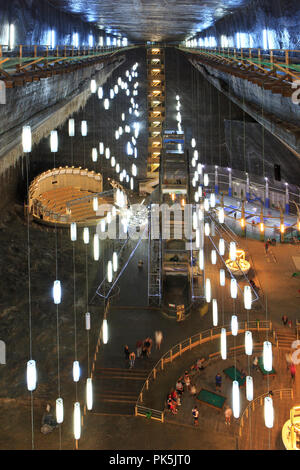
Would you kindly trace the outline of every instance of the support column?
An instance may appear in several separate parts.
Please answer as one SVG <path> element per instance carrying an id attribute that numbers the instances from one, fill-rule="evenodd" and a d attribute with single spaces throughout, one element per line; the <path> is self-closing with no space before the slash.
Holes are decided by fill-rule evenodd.
<path id="1" fill-rule="evenodd" d="M 231 168 L 228 168 L 229 184 L 228 194 L 231 198 L 232 196 L 232 175 Z"/>
<path id="2" fill-rule="evenodd" d="M 269 186 L 268 179 L 269 178 L 265 177 L 265 206 L 266 208 L 270 208 L 269 189 Z"/>
<path id="3" fill-rule="evenodd" d="M 218 194 L 219 193 L 218 180 L 218 166 L 215 166 L 215 194 Z"/>
<path id="4" fill-rule="evenodd" d="M 246 197 L 247 201 L 250 201 L 250 190 L 249 175 L 250 174 L 246 173 Z"/>
<path id="5" fill-rule="evenodd" d="M 288 214 L 289 214 L 289 192 L 288 183 L 285 183 L 286 188 L 285 195 L 285 213 Z"/>

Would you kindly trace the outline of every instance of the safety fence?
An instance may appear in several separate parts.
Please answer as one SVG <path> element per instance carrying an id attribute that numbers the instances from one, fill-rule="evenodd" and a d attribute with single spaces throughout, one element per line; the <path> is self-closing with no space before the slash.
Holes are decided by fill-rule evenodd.
<path id="1" fill-rule="evenodd" d="M 154 382 L 160 372 L 164 370 L 168 364 L 172 364 L 175 359 L 182 356 L 186 352 L 190 351 L 194 348 L 202 345 L 210 341 L 220 338 L 222 328 L 226 328 L 227 332 L 227 336 L 231 335 L 230 326 L 219 326 L 201 332 L 191 337 L 176 345 L 161 357 L 149 374 L 142 388 L 136 403 L 136 414 L 150 418 L 160 416 L 160 421 L 163 421 L 163 411 L 156 411 L 155 415 L 153 415 L 153 409 L 147 408 L 143 402 L 145 392 L 149 390 L 150 383 Z M 252 321 L 240 323 L 238 333 L 238 335 L 250 330 L 259 332 L 262 331 L 269 331 L 273 336 L 273 329 L 272 322 L 268 320 L 252 320 Z M 220 357 L 220 352 L 209 355 L 209 361 Z M 240 347 L 235 348 L 230 348 L 229 353 L 234 354 L 235 352 L 239 352 Z M 257 343 L 253 346 L 256 348 L 262 344 Z M 141 413 L 138 412 L 141 408 Z"/>

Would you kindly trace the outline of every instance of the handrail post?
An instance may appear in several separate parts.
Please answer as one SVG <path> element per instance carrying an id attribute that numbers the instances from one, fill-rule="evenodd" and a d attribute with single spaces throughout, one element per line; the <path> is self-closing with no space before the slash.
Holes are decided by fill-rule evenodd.
<path id="1" fill-rule="evenodd" d="M 34 58 L 38 57 L 37 56 L 37 45 L 34 45 Z"/>
<path id="2" fill-rule="evenodd" d="M 261 50 L 262 49 L 258 48 L 258 59 L 260 63 L 261 61 Z"/>
<path id="3" fill-rule="evenodd" d="M 164 370 L 164 360 L 162 357 L 161 362 L 161 370 Z"/>
<path id="4" fill-rule="evenodd" d="M 189 344 L 189 349 L 191 350 L 192 341 L 191 340 L 191 336 L 189 339 L 190 346 Z"/>
<path id="5" fill-rule="evenodd" d="M 0 57 L 4 56 L 3 55 L 2 49 L 2 45 L 0 45 Z"/>
<path id="6" fill-rule="evenodd" d="M 21 44 L 19 47 L 19 58 L 22 58 L 23 54 L 23 47 Z"/>
<path id="7" fill-rule="evenodd" d="M 285 64 L 288 65 L 289 65 L 289 50 L 285 50 Z"/>

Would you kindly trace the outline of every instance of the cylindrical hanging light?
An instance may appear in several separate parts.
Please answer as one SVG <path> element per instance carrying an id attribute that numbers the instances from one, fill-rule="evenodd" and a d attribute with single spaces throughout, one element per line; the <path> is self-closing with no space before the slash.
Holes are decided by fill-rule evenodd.
<path id="1" fill-rule="evenodd" d="M 94 255 L 94 259 L 95 261 L 99 261 L 100 255 L 100 244 L 98 234 L 94 234 L 93 249 Z"/>
<path id="2" fill-rule="evenodd" d="M 56 401 L 56 420 L 58 424 L 59 424 L 63 423 L 64 417 L 64 410 L 63 399 L 61 398 L 57 398 Z"/>
<path id="3" fill-rule="evenodd" d="M 230 246 L 229 255 L 231 261 L 235 261 L 236 259 L 236 243 L 234 242 L 230 242 Z"/>
<path id="4" fill-rule="evenodd" d="M 37 377 L 36 364 L 35 360 L 29 360 L 27 363 L 27 387 L 28 391 L 33 391 L 36 389 Z"/>
<path id="5" fill-rule="evenodd" d="M 103 89 L 101 85 L 99 88 L 98 86 L 98 98 L 101 99 L 103 98 Z"/>
<path id="6" fill-rule="evenodd" d="M 204 269 L 204 251 L 205 250 L 201 249 L 199 251 L 199 269 L 202 270 Z"/>
<path id="7" fill-rule="evenodd" d="M 113 255 L 113 270 L 115 273 L 118 269 L 118 256 L 116 252 L 114 252 Z"/>
<path id="8" fill-rule="evenodd" d="M 253 399 L 254 394 L 253 391 L 253 378 L 250 376 L 246 376 L 246 397 L 248 401 L 252 401 Z"/>
<path id="9" fill-rule="evenodd" d="M 218 219 L 220 224 L 223 224 L 225 219 L 224 208 L 222 207 L 220 207 L 218 211 Z"/>
<path id="10" fill-rule="evenodd" d="M 208 222 L 206 222 L 204 226 L 204 231 L 206 236 L 209 236 L 210 234 L 210 226 Z"/>
<path id="11" fill-rule="evenodd" d="M 210 207 L 209 199 L 207 198 L 205 198 L 204 201 L 204 209 L 207 213 L 209 211 Z"/>
<path id="12" fill-rule="evenodd" d="M 198 161 L 199 153 L 198 155 L 198 150 L 194 150 L 194 151 L 193 155 L 196 161 Z"/>
<path id="13" fill-rule="evenodd" d="M 240 412 L 240 396 L 239 385 L 238 381 L 234 380 L 233 382 L 232 389 L 232 397 L 233 411 L 233 415 L 235 418 L 239 418 Z"/>
<path id="14" fill-rule="evenodd" d="M 84 137 L 88 136 L 87 135 L 87 121 L 85 120 L 84 119 L 81 123 L 81 135 Z"/>
<path id="15" fill-rule="evenodd" d="M 93 148 L 92 151 L 92 160 L 93 162 L 97 162 L 98 156 L 97 148 Z"/>
<path id="16" fill-rule="evenodd" d="M 72 117 L 70 120 L 69 118 L 68 125 L 68 132 L 70 137 L 74 137 L 75 135 L 75 121 Z"/>
<path id="17" fill-rule="evenodd" d="M 232 336 L 237 336 L 238 332 L 238 319 L 236 315 L 232 315 L 231 320 L 231 328 Z"/>
<path id="18" fill-rule="evenodd" d="M 80 378 L 80 366 L 78 361 L 74 361 L 73 364 L 73 380 L 74 382 L 78 382 Z"/>
<path id="19" fill-rule="evenodd" d="M 224 256 L 225 252 L 225 243 L 224 239 L 221 238 L 219 241 L 219 252 L 221 256 Z"/>
<path id="20" fill-rule="evenodd" d="M 225 271 L 224 269 L 220 269 L 220 286 L 225 286 Z"/>
<path id="21" fill-rule="evenodd" d="M 231 293 L 231 297 L 234 299 L 237 298 L 237 282 L 235 278 L 232 278 L 231 281 L 230 289 Z"/>
<path id="22" fill-rule="evenodd" d="M 86 387 L 86 398 L 87 410 L 92 410 L 93 406 L 93 391 L 92 380 L 91 378 L 87 378 Z"/>
<path id="23" fill-rule="evenodd" d="M 253 343 L 252 332 L 250 331 L 246 331 L 245 334 L 245 354 L 248 355 L 252 355 L 253 349 Z"/>
<path id="24" fill-rule="evenodd" d="M 211 193 L 210 196 L 210 205 L 213 209 L 214 208 L 216 204 L 216 200 L 215 193 Z"/>
<path id="25" fill-rule="evenodd" d="M 94 196 L 93 199 L 93 209 L 95 212 L 98 211 L 99 205 L 98 201 L 98 197 L 96 196 Z"/>
<path id="26" fill-rule="evenodd" d="M 91 89 L 91 93 L 93 94 L 97 92 L 97 84 L 95 79 L 91 79 L 90 87 Z"/>
<path id="27" fill-rule="evenodd" d="M 77 224 L 74 222 L 73 221 L 70 225 L 70 233 L 71 241 L 76 241 L 77 239 Z"/>
<path id="28" fill-rule="evenodd" d="M 104 109 L 107 110 L 109 109 L 110 105 L 109 99 L 107 97 L 106 100 L 105 98 L 103 103 L 104 105 Z"/>
<path id="29" fill-rule="evenodd" d="M 108 160 L 110 157 L 110 149 L 109 148 L 105 148 L 105 158 Z"/>
<path id="30" fill-rule="evenodd" d="M 217 255 L 216 250 L 212 249 L 214 250 L 211 250 L 211 261 L 213 265 L 215 265 L 217 261 Z"/>
<path id="31" fill-rule="evenodd" d="M 209 303 L 211 302 L 211 282 L 209 278 L 207 278 L 205 284 L 205 290 L 206 302 Z"/>
<path id="32" fill-rule="evenodd" d="M 58 152 L 58 134 L 57 130 L 52 130 L 50 136 L 50 142 L 51 152 L 54 153 Z"/>
<path id="33" fill-rule="evenodd" d="M 78 402 L 77 401 L 74 405 L 73 423 L 74 435 L 75 440 L 79 440 L 81 436 L 81 416 L 80 403 Z"/>
<path id="34" fill-rule="evenodd" d="M 107 274 L 108 282 L 111 283 L 113 278 L 113 271 L 112 262 L 110 261 L 108 261 L 107 270 Z"/>
<path id="35" fill-rule="evenodd" d="M 99 142 L 99 154 L 102 155 L 104 154 L 104 144 L 103 142 Z"/>
<path id="36" fill-rule="evenodd" d="M 55 280 L 57 281 L 54 281 L 53 290 L 53 296 L 54 304 L 58 305 L 59 304 L 61 303 L 61 282 L 59 280 Z"/>
<path id="37" fill-rule="evenodd" d="M 213 326 L 217 326 L 218 324 L 218 308 L 217 301 L 218 300 L 214 299 L 212 301 L 212 305 L 213 321 Z"/>
<path id="38" fill-rule="evenodd" d="M 271 372 L 273 367 L 272 364 L 272 346 L 271 342 L 267 341 L 266 340 L 263 344 L 263 364 L 264 368 L 267 372 Z"/>
<path id="39" fill-rule="evenodd" d="M 244 305 L 245 309 L 250 310 L 252 305 L 252 295 L 250 286 L 244 286 Z"/>
<path id="40" fill-rule="evenodd" d="M 83 231 L 83 238 L 84 244 L 89 244 L 89 228 L 87 227 L 85 227 Z"/>
<path id="41" fill-rule="evenodd" d="M 26 153 L 30 153 L 32 149 L 32 138 L 31 127 L 28 125 L 22 127 L 22 142 L 23 152 Z"/>
<path id="42" fill-rule="evenodd" d="M 271 397 L 268 396 L 264 398 L 264 416 L 265 426 L 268 428 L 273 428 L 274 422 L 274 412 L 273 401 Z"/>
<path id="43" fill-rule="evenodd" d="M 195 138 L 192 138 L 191 143 L 192 148 L 195 148 L 196 144 L 196 142 Z"/>
<path id="44" fill-rule="evenodd" d="M 227 341 L 226 330 L 227 329 L 223 328 L 221 330 L 221 356 L 223 360 L 226 360 L 227 358 Z"/>
<path id="45" fill-rule="evenodd" d="M 90 312 L 86 312 L 85 317 L 85 328 L 88 332 L 91 328 L 91 319 Z"/>
<path id="46" fill-rule="evenodd" d="M 102 330 L 102 336 L 103 344 L 107 344 L 108 340 L 108 323 L 106 318 L 103 319 Z"/>
<path id="47" fill-rule="evenodd" d="M 111 166 L 114 167 L 115 167 L 116 164 L 116 160 L 114 156 L 112 156 L 111 159 Z"/>
<path id="48" fill-rule="evenodd" d="M 204 176 L 203 183 L 204 181 L 204 185 L 206 188 L 209 184 L 209 177 L 207 173 L 205 173 Z"/>

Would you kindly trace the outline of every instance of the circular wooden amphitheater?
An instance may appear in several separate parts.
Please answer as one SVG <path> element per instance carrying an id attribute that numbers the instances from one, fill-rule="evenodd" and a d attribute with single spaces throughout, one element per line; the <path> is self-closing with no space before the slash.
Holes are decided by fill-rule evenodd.
<path id="1" fill-rule="evenodd" d="M 93 208 L 93 200 L 94 194 L 103 192 L 103 184 L 102 175 L 86 169 L 70 167 L 59 168 L 46 171 L 34 179 L 29 188 L 29 210 L 34 219 L 40 222 L 52 225 L 53 224 L 69 225 L 71 222 L 75 222 L 85 224 L 92 224 L 99 220 Z M 113 198 L 105 197 L 98 197 L 98 204 L 109 204 L 113 203 Z"/>

